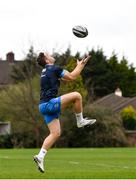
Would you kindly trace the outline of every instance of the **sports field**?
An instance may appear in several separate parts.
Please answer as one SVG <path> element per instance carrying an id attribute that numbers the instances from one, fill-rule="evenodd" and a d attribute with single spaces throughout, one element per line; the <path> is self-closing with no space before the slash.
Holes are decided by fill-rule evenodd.
<path id="1" fill-rule="evenodd" d="M 76 149 L 51 149 L 48 153 L 46 159 L 46 172 L 42 174 L 38 171 L 36 166 L 33 160 L 33 156 L 40 150 L 36 149 L 4 149 L 0 150 L 0 180 L 5 178 L 10 179 L 10 178 L 17 179 L 21 178 L 24 179 L 44 179 L 48 178 L 57 179 L 63 178 L 61 179 L 96 179 L 94 178 L 101 179 L 101 178 L 108 179 L 121 179 L 119 178 L 126 179 L 124 178 L 131 179 L 136 179 L 136 148 L 82 148 Z"/>

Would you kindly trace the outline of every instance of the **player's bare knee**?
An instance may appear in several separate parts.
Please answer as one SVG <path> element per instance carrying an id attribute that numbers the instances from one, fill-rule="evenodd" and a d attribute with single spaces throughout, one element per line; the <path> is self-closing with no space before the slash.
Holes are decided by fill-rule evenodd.
<path id="1" fill-rule="evenodd" d="M 61 131 L 59 130 L 52 132 L 52 134 L 56 140 L 57 139 L 61 136 Z"/>
<path id="2" fill-rule="evenodd" d="M 77 100 L 78 99 L 82 99 L 82 97 L 80 93 L 78 92 L 74 92 L 74 94 Z"/>

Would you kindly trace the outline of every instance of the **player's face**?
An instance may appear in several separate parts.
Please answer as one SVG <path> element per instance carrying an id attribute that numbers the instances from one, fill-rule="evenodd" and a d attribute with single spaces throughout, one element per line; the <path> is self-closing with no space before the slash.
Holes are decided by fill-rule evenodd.
<path id="1" fill-rule="evenodd" d="M 53 57 L 47 53 L 45 53 L 46 62 L 49 63 L 53 63 L 53 65 L 55 61 L 54 57 Z"/>

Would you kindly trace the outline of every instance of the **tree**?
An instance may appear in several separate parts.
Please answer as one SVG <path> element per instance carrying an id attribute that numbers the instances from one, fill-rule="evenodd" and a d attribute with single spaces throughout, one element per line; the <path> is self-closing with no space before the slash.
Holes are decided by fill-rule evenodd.
<path id="1" fill-rule="evenodd" d="M 15 83 L 22 82 L 27 79 L 29 79 L 33 77 L 38 73 L 42 70 L 41 69 L 40 66 L 38 66 L 36 61 L 37 57 L 36 52 L 35 54 L 33 46 L 31 46 L 27 55 L 26 56 L 26 57 L 22 62 L 17 65 L 13 66 L 11 74 L 11 77 Z"/>
<path id="2" fill-rule="evenodd" d="M 1 110 L 1 114 L 0 116 L 4 116 L 4 119 L 12 122 L 12 126 L 14 134 L 15 133 L 20 133 L 24 136 L 28 136 L 29 133 L 33 134 L 32 131 L 34 131 L 34 136 L 33 140 L 34 140 L 37 147 L 39 147 L 40 141 L 41 137 L 42 139 L 41 132 L 42 127 L 40 121 L 37 120 L 40 119 L 40 118 L 38 110 L 39 96 L 39 79 L 40 79 L 38 74 L 40 69 L 36 62 L 36 58 L 37 56 L 34 52 L 34 51 L 33 47 L 31 47 L 25 59 L 20 66 L 16 66 L 16 64 L 13 68 L 12 77 L 17 84 L 11 85 L 6 89 L 2 92 L 0 93 L 2 105 Z M 7 115 L 4 113 L 8 111 Z"/>
<path id="3" fill-rule="evenodd" d="M 68 64 L 70 59 L 74 57 L 71 55 L 71 52 L 70 47 L 68 48 L 67 49 L 64 53 L 60 54 L 58 53 L 54 53 L 53 55 L 56 60 L 56 64 L 62 66 L 63 67 Z"/>
<path id="4" fill-rule="evenodd" d="M 98 98 L 102 97 L 110 93 L 113 93 L 118 86 L 123 91 L 123 95 L 126 96 L 135 96 L 136 94 L 136 85 L 135 87 L 136 81 L 136 74 L 135 69 L 132 64 L 130 65 L 129 66 L 128 62 L 124 56 L 120 61 L 119 61 L 116 54 L 114 52 L 108 60 L 101 49 L 99 49 L 96 51 L 93 50 L 88 53 L 90 53 L 92 57 L 90 61 L 87 64 L 82 74 L 83 80 L 84 83 L 88 91 L 88 96 L 89 94 L 90 99 L 94 100 Z"/>
<path id="5" fill-rule="evenodd" d="M 82 96 L 84 101 L 85 101 L 87 94 L 87 92 L 85 88 L 83 82 L 81 74 L 75 81 L 70 82 L 66 82 L 62 81 L 61 83 L 60 92 L 59 90 L 60 94 L 63 94 L 68 93 L 74 91 L 79 91 L 77 92 L 81 93 Z M 64 68 L 64 69 L 66 68 L 70 73 L 76 66 L 76 59 L 72 57 L 68 59 L 70 60 L 69 61 L 68 63 Z"/>
<path id="6" fill-rule="evenodd" d="M 23 146 L 27 147 L 29 146 L 38 147 L 41 143 L 43 137 L 46 129 L 43 125 L 43 120 L 38 111 L 39 95 L 38 82 L 39 84 L 39 77 L 36 77 L 31 80 L 31 84 L 30 85 L 28 81 L 24 81 L 23 83 L 19 83 L 15 85 L 11 85 L 6 89 L 2 91 L 1 90 L 0 96 L 1 100 L 0 109 L 0 117 L 3 117 L 5 121 L 10 121 L 12 125 L 12 132 L 13 138 L 12 138 L 14 146 Z M 25 142 L 27 140 L 28 144 Z M 42 121 L 39 120 L 42 119 Z"/>
<path id="7" fill-rule="evenodd" d="M 132 64 L 130 65 L 128 65 L 128 61 L 123 57 L 120 62 L 118 62 L 117 57 L 114 53 L 108 60 L 109 68 L 111 71 L 110 77 L 111 83 L 108 83 L 109 90 L 113 92 L 117 87 L 120 87 L 122 91 L 124 96 L 135 96 L 136 94 L 136 85 L 135 87 L 136 81 L 136 74 L 135 69 Z"/>
<path id="8" fill-rule="evenodd" d="M 84 69 L 82 74 L 83 80 L 84 83 L 88 91 L 89 97 L 93 100 L 99 97 L 105 96 L 104 95 L 109 93 L 109 90 L 107 86 L 107 80 L 109 75 L 109 71 L 108 64 L 106 60 L 106 56 L 104 56 L 102 49 L 98 49 L 96 52 L 93 50 L 88 53 L 91 54 L 91 59 L 87 64 Z"/>

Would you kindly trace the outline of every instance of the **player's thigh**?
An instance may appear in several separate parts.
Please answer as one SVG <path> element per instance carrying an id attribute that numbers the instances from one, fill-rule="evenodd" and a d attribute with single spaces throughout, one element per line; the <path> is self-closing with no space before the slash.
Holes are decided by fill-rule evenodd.
<path id="1" fill-rule="evenodd" d="M 59 119 L 54 119 L 54 120 L 47 124 L 49 129 L 50 133 L 55 134 L 59 136 L 61 133 L 61 128 Z"/>
<path id="2" fill-rule="evenodd" d="M 61 109 L 63 109 L 68 105 L 73 102 L 75 102 L 76 99 L 81 99 L 82 98 L 80 94 L 81 93 L 76 92 L 72 92 L 61 96 Z"/>

